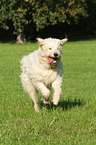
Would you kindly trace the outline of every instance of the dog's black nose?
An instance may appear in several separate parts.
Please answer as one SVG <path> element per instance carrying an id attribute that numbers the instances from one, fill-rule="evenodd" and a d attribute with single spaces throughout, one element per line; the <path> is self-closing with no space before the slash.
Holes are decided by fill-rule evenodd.
<path id="1" fill-rule="evenodd" d="M 57 57 L 58 55 L 58 53 L 54 53 L 54 56 Z"/>

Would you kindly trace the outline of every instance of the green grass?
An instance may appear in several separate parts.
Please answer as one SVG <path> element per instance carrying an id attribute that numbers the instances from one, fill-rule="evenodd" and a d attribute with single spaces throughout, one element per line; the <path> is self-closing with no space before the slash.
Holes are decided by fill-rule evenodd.
<path id="1" fill-rule="evenodd" d="M 12 44 L 8 43 L 0 43 L 0 145 L 59 145 L 96 145 L 96 40 L 89 41 L 84 41 L 70 42 L 66 43 L 63 49 L 64 53 L 62 59 L 64 66 L 64 76 L 62 89 L 63 93 L 61 97 L 59 105 L 56 107 L 53 106 L 49 108 L 43 106 L 38 114 L 34 110 L 32 101 L 27 94 L 23 90 L 19 75 L 21 73 L 19 60 L 25 55 L 26 55 L 38 48 L 38 45 L 35 43 L 27 43 L 23 45 Z M 38 94 L 40 99 L 41 95 L 42 94 Z"/>

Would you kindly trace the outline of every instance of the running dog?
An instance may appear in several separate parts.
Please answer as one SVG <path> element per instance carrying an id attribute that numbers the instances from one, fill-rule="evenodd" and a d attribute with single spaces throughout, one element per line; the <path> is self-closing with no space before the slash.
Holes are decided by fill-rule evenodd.
<path id="1" fill-rule="evenodd" d="M 50 102 L 48 100 L 50 95 L 50 91 L 48 87 L 50 85 L 51 85 L 54 91 L 53 97 L 52 101 L 54 105 L 58 105 L 59 100 L 62 92 L 61 88 L 62 84 L 63 77 L 62 64 L 61 59 L 60 59 L 63 53 L 62 50 L 62 48 L 64 44 L 67 40 L 67 38 L 61 40 L 57 39 L 49 38 L 45 39 L 37 38 L 39 45 L 39 49 L 31 53 L 27 56 L 24 56 L 20 62 L 21 64 L 22 73 L 20 77 L 21 77 L 21 79 L 25 92 L 27 92 L 32 99 L 34 103 L 34 107 L 37 112 L 39 112 L 39 106 L 38 102 L 37 91 L 40 91 L 43 97 L 43 99 L 42 99 L 44 104 L 50 104 Z"/>

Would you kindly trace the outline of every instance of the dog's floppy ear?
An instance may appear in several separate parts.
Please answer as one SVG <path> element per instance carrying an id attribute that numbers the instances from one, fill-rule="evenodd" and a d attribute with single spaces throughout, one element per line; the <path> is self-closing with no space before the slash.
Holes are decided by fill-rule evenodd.
<path id="1" fill-rule="evenodd" d="M 44 39 L 39 38 L 35 38 L 38 40 L 39 44 L 39 45 L 43 45 L 44 43 Z"/>
<path id="2" fill-rule="evenodd" d="M 66 41 L 68 41 L 68 39 L 66 38 L 61 40 L 60 41 L 61 46 L 63 46 Z"/>

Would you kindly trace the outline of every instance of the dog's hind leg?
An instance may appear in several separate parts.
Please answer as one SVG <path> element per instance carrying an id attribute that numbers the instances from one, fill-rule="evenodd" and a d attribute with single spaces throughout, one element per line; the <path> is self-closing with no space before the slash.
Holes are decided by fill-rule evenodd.
<path id="1" fill-rule="evenodd" d="M 39 107 L 37 95 L 37 91 L 36 91 L 35 87 L 31 86 L 33 87 L 32 90 L 31 94 L 29 94 L 29 95 L 33 101 L 34 103 L 34 107 L 36 112 L 39 112 Z"/>
<path id="2" fill-rule="evenodd" d="M 37 92 L 35 88 L 32 84 L 27 74 L 22 73 L 20 77 L 21 77 L 22 84 L 24 88 L 25 92 L 27 92 L 32 100 L 33 100 L 34 104 L 35 111 L 39 112 L 39 107 L 38 103 Z"/>

